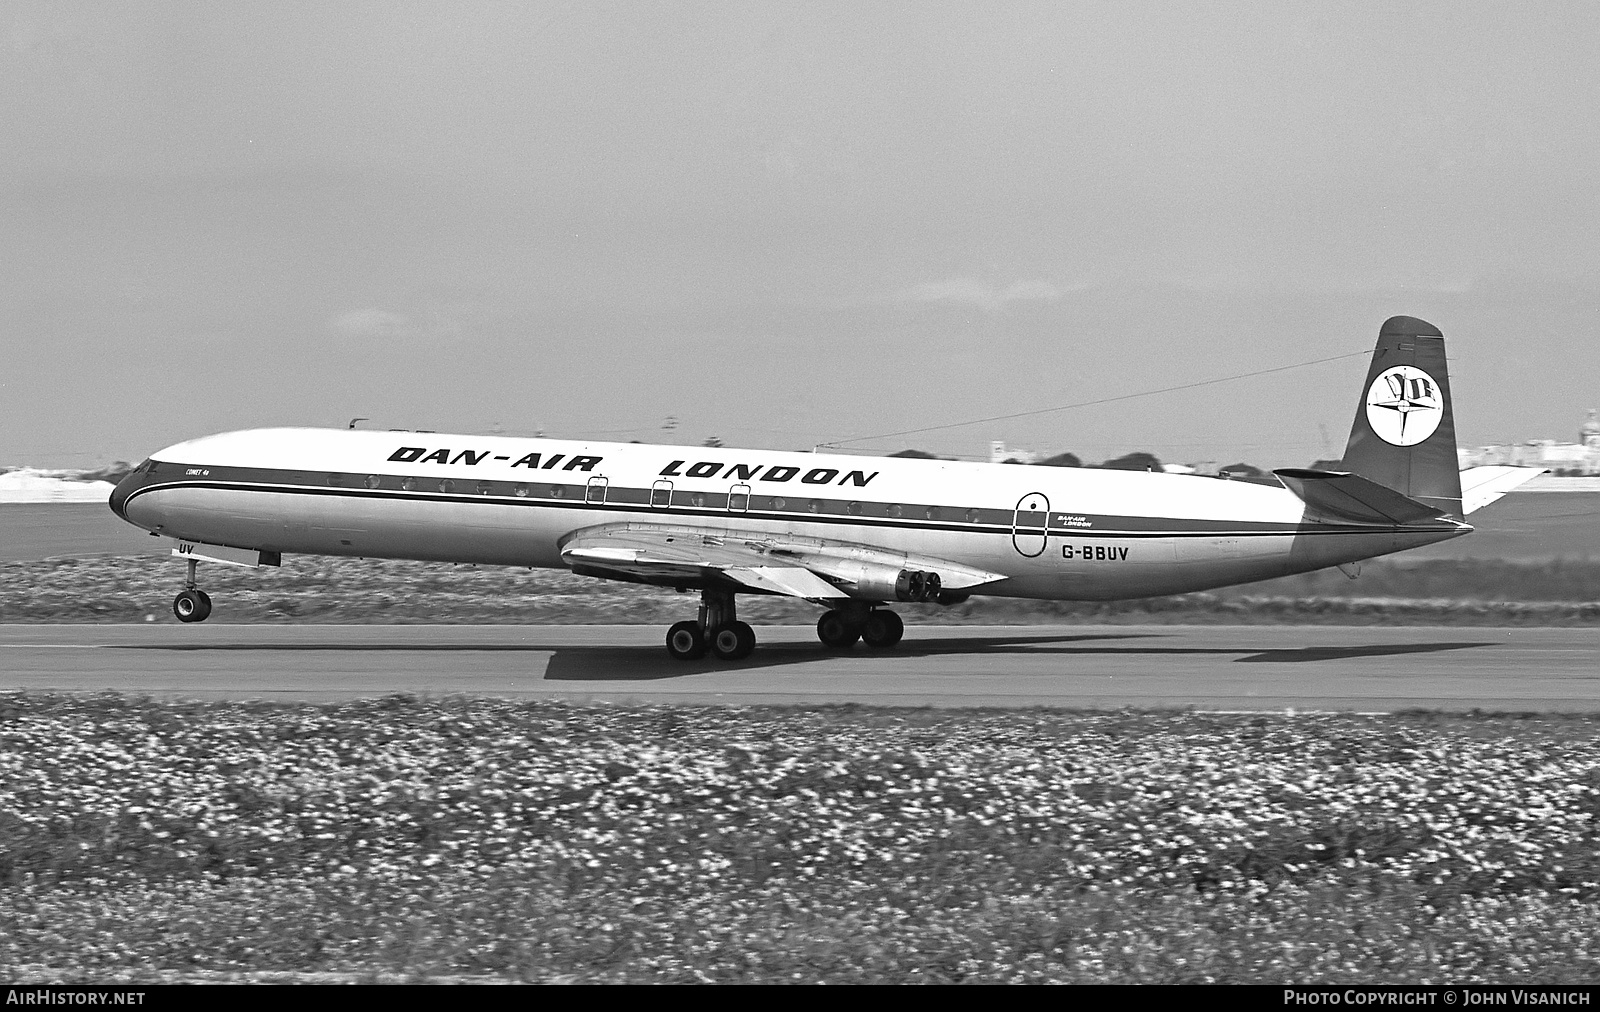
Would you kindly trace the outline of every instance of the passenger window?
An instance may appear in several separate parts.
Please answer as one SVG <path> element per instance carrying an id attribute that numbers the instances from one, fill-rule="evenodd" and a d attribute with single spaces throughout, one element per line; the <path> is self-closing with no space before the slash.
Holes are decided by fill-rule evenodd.
<path id="1" fill-rule="evenodd" d="M 381 483 L 381 478 L 377 475 L 368 475 L 365 480 L 365 486 L 369 489 L 376 489 L 380 487 Z"/>
<path id="2" fill-rule="evenodd" d="M 477 483 L 476 488 L 477 493 L 481 495 L 487 495 L 491 493 L 492 489 L 491 483 L 487 481 L 481 481 Z"/>

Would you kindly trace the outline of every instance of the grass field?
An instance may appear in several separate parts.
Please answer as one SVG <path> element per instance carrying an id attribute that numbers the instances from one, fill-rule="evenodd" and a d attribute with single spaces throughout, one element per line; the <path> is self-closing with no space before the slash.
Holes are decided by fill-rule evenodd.
<path id="1" fill-rule="evenodd" d="M 0 703 L 0 975 L 18 981 L 190 980 L 276 974 L 622 981 L 1584 982 L 1600 976 L 1600 763 L 1594 718 L 1279 716 L 911 710 L 621 707 L 394 698 L 342 705 L 198 704 L 11 694 Z"/>

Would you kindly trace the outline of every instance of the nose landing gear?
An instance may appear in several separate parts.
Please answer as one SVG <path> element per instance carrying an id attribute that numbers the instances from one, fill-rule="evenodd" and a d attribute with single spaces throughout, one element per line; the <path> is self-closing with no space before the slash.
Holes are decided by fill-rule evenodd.
<path id="1" fill-rule="evenodd" d="M 173 603 L 173 611 L 178 620 L 185 623 L 203 622 L 210 614 L 212 609 L 212 601 L 205 592 L 198 589 L 196 582 L 197 561 L 190 558 L 187 562 L 188 568 L 185 589 L 176 596 Z"/>

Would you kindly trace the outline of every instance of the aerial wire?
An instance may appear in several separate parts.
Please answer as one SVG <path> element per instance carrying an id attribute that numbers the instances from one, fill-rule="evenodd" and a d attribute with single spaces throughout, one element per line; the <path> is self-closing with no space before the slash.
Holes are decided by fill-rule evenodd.
<path id="1" fill-rule="evenodd" d="M 936 431 L 984 423 L 1032 416 L 1116 402 L 1192 389 L 1308 367 L 1371 354 L 1370 348 L 1329 357 L 1160 388 L 1062 405 L 877 434 L 843 439 L 815 444 L 815 449 L 840 448 L 847 444 Z"/>

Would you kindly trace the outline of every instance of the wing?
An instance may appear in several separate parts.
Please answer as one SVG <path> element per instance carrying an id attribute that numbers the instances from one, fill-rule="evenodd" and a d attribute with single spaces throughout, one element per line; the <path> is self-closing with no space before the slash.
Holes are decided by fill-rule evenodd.
<path id="1" fill-rule="evenodd" d="M 1546 471 L 1542 468 L 1492 465 L 1469 468 L 1461 473 L 1461 479 L 1464 513 L 1469 514 L 1493 503 L 1504 495 Z"/>
<path id="2" fill-rule="evenodd" d="M 958 592 L 1002 580 L 1005 576 L 943 560 L 910 555 L 848 542 L 741 531 L 626 522 L 587 528 L 571 533 L 560 545 L 562 559 L 577 573 L 664 585 L 725 585 L 751 592 L 778 594 L 814 600 L 857 598 L 880 600 L 907 600 L 907 586 L 930 586 Z M 936 574 L 939 580 L 928 584 L 926 574 Z M 924 574 L 921 579 L 912 579 L 909 574 Z"/>

